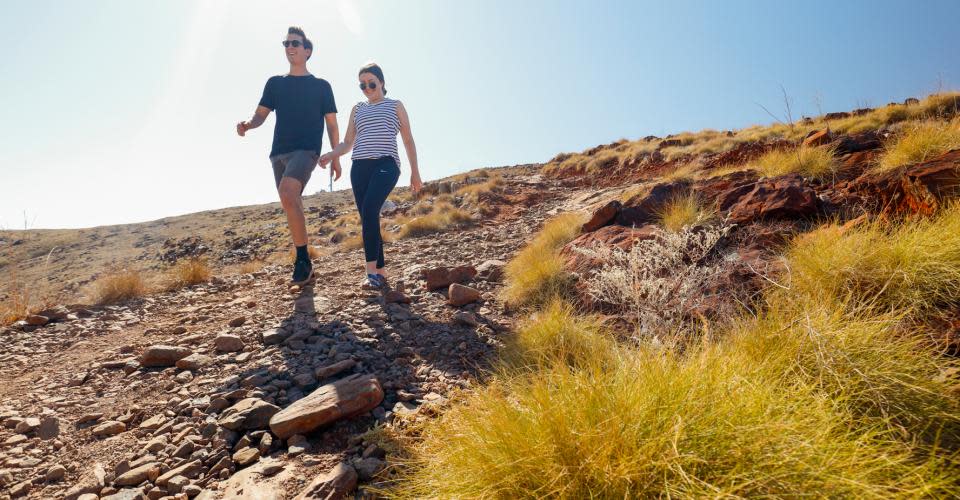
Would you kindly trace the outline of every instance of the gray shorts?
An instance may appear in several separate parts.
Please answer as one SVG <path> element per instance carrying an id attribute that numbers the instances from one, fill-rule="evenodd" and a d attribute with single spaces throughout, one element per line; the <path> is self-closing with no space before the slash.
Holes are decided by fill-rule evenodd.
<path id="1" fill-rule="evenodd" d="M 290 177 L 296 179 L 301 182 L 301 194 L 316 166 L 319 155 L 316 151 L 308 150 L 296 150 L 291 152 L 277 155 L 270 157 L 273 168 L 276 184 L 278 188 L 283 177 Z"/>

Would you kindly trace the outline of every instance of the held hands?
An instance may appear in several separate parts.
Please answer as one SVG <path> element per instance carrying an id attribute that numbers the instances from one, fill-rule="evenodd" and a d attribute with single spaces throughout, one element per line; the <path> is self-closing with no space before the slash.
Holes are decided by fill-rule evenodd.
<path id="1" fill-rule="evenodd" d="M 336 156 L 331 153 L 326 154 L 322 155 L 318 158 L 317 163 L 321 168 L 326 168 L 326 164 L 331 164 L 332 173 L 334 176 L 334 180 L 338 180 L 341 176 L 341 172 L 342 172 L 338 156 Z"/>

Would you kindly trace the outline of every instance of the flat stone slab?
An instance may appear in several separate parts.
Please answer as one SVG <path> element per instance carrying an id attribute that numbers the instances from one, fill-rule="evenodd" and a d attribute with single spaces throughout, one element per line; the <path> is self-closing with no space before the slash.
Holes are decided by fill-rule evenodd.
<path id="1" fill-rule="evenodd" d="M 304 434 L 324 425 L 345 418 L 349 418 L 370 411 L 382 402 L 384 395 L 380 383 L 373 375 L 355 374 L 333 383 L 319 387 L 315 391 L 272 416 L 269 423 L 271 431 L 281 439 L 286 439 L 296 434 Z"/>

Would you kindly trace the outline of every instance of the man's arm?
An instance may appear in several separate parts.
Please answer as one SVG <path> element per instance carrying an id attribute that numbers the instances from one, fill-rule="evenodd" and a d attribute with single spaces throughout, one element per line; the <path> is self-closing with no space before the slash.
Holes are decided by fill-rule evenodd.
<path id="1" fill-rule="evenodd" d="M 334 148 L 340 144 L 339 132 L 336 113 L 328 113 L 324 116 L 328 137 L 332 148 Z M 334 176 L 334 180 L 338 180 L 341 175 L 341 168 L 339 163 L 339 159 L 338 157 L 332 161 L 332 169 Z M 324 164 L 320 164 L 321 168 L 324 168 Z"/>
<path id="2" fill-rule="evenodd" d="M 238 135 L 243 136 L 245 135 L 246 131 L 256 128 L 262 125 L 271 111 L 270 108 L 260 105 L 259 104 L 253 116 L 249 121 L 241 122 L 237 123 L 237 131 Z"/>

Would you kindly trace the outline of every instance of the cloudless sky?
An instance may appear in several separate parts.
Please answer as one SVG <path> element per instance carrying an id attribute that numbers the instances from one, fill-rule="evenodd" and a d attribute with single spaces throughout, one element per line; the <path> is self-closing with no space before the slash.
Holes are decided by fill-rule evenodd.
<path id="1" fill-rule="evenodd" d="M 240 139 L 234 123 L 250 118 L 268 77 L 288 70 L 281 42 L 289 25 L 301 25 L 316 45 L 307 69 L 333 84 L 342 134 L 352 105 L 362 98 L 355 77 L 360 66 L 373 59 L 383 67 L 390 96 L 403 101 L 409 112 L 425 181 L 473 168 L 546 161 L 560 151 L 576 151 L 615 140 L 706 128 L 733 129 L 773 120 L 758 104 L 782 115 L 781 84 L 791 99 L 795 117 L 823 112 L 873 106 L 956 87 L 960 78 L 960 1 L 752 1 L 340 0 L 167 0 L 150 2 L 122 0 L 0 0 L 0 228 L 60 228 L 135 222 L 209 209 L 270 202 L 277 199 L 268 157 L 274 119 Z M 317 168 L 306 193 L 328 188 L 326 173 Z M 349 156 L 343 156 L 344 175 L 334 189 L 349 189 Z M 408 159 L 402 154 L 401 186 L 409 183 Z"/>

